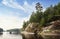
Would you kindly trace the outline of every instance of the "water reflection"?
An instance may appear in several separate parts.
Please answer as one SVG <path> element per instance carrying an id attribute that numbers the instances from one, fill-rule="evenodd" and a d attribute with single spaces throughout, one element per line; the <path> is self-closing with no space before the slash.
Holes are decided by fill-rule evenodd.
<path id="1" fill-rule="evenodd" d="M 23 35 L 17 34 L 9 34 L 9 32 L 4 32 L 0 34 L 0 39 L 42 39 L 44 38 L 40 35 L 39 36 L 34 34 L 23 34 L 25 35 L 21 34 Z M 45 36 L 45 38 L 43 39 L 56 39 L 60 39 L 60 36 Z"/>
<path id="2" fill-rule="evenodd" d="M 0 36 L 4 34 L 2 33 L 0 33 Z"/>
<path id="3" fill-rule="evenodd" d="M 60 39 L 60 35 L 44 35 L 40 36 L 42 35 L 30 34 L 22 34 L 22 38 L 25 39 Z"/>
<path id="4" fill-rule="evenodd" d="M 49 36 L 45 36 L 45 39 L 60 39 L 60 36 L 56 35 L 51 35 Z"/>
<path id="5" fill-rule="evenodd" d="M 25 39 L 43 39 L 43 37 L 41 36 L 30 34 L 28 35 L 22 35 L 22 38 Z"/>
<path id="6" fill-rule="evenodd" d="M 9 32 L 2 32 L 4 33 L 0 35 L 0 39 L 22 39 L 22 36 L 18 34 L 9 34 Z"/>

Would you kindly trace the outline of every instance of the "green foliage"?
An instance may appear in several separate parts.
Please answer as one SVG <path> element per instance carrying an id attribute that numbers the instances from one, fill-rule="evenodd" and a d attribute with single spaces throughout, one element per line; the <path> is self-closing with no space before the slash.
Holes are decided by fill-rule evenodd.
<path id="1" fill-rule="evenodd" d="M 45 22 L 45 20 L 42 16 L 40 23 L 40 26 L 43 26 Z"/>
<path id="2" fill-rule="evenodd" d="M 44 13 L 45 23 L 49 21 L 54 15 L 54 11 L 52 5 L 48 8 L 47 8 L 45 12 Z"/>
<path id="3" fill-rule="evenodd" d="M 57 3 L 59 4 L 54 6 L 54 11 L 55 15 L 60 15 L 60 3 Z"/>
<path id="4" fill-rule="evenodd" d="M 41 18 L 42 18 L 42 12 L 35 12 L 37 13 L 33 13 L 31 16 L 29 21 L 31 22 L 35 22 L 39 23 Z"/>

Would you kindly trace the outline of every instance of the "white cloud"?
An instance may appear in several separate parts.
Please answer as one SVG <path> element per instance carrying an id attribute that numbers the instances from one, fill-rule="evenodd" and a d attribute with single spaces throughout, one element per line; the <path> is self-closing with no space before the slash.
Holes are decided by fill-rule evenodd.
<path id="1" fill-rule="evenodd" d="M 0 18 L 0 28 L 6 29 L 17 28 L 21 28 L 23 23 L 24 18 L 20 18 L 13 16 L 9 16 L 1 15 Z"/>
<path id="2" fill-rule="evenodd" d="M 35 3 L 34 1 L 31 5 L 25 0 L 23 6 L 22 6 L 19 4 L 14 0 L 3 0 L 2 3 L 3 4 L 8 7 L 9 7 L 22 10 L 26 12 L 26 13 L 30 13 L 35 10 Z"/>
<path id="3" fill-rule="evenodd" d="M 14 1 L 16 0 L 3 0 L 2 3 L 3 4 L 6 6 L 18 9 L 25 10 L 23 7 L 16 2 Z"/>
<path id="4" fill-rule="evenodd" d="M 23 7 L 25 8 L 25 12 L 31 14 L 31 12 L 35 11 L 35 5 L 34 1 L 31 5 L 26 1 L 24 1 Z"/>

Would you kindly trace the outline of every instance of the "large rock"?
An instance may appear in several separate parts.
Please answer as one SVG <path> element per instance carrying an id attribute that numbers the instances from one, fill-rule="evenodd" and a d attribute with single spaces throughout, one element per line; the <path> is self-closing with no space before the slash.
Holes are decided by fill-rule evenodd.
<path id="1" fill-rule="evenodd" d="M 38 36 L 37 32 L 39 29 L 39 23 L 30 23 L 26 28 L 24 32 L 22 32 L 23 39 L 43 39 L 41 35 Z"/>
<path id="2" fill-rule="evenodd" d="M 26 27 L 25 31 L 30 32 L 35 32 L 33 31 L 38 30 L 38 27 L 39 23 L 31 23 Z"/>
<path id="3" fill-rule="evenodd" d="M 43 31 L 40 33 L 44 35 L 42 36 L 47 39 L 60 39 L 60 20 L 57 20 L 50 23 L 52 24 L 47 27 L 43 28 Z"/>

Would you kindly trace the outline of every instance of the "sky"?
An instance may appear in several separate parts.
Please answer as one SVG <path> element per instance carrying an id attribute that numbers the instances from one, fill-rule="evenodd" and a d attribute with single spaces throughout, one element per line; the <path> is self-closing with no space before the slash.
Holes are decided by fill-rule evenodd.
<path id="1" fill-rule="evenodd" d="M 40 3 L 43 8 L 43 11 L 48 7 L 51 5 L 55 5 L 59 3 L 60 1 L 60 0 L 0 0 L 0 28 L 2 28 L 6 30 L 9 29 L 18 28 L 22 28 L 24 26 L 22 26 L 24 21 L 25 21 L 29 20 L 30 16 L 31 15 L 34 10 L 35 12 L 35 6 L 37 5 L 35 5 L 38 1 Z"/>

